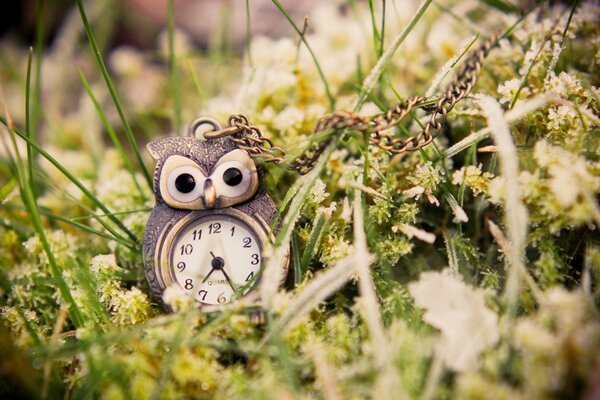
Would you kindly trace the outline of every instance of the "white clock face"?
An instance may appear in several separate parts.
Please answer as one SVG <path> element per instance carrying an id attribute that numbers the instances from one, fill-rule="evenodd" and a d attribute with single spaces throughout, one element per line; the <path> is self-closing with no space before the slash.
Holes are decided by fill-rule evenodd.
<path id="1" fill-rule="evenodd" d="M 204 216 L 189 222 L 176 237 L 171 248 L 170 264 L 177 283 L 188 293 L 204 304 L 215 305 L 227 303 L 235 297 L 245 294 L 256 281 L 262 261 L 260 240 L 254 230 L 244 222 L 234 217 L 227 215 L 219 214 Z"/>

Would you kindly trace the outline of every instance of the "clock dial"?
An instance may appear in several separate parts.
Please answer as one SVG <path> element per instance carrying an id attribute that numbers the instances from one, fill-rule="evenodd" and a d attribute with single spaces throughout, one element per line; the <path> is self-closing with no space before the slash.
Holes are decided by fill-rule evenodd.
<path id="1" fill-rule="evenodd" d="M 196 298 L 199 302 L 210 305 L 215 305 L 227 303 L 237 296 L 245 295 L 255 283 L 262 263 L 261 252 L 261 242 L 254 230 L 244 222 L 232 216 L 220 214 L 218 215 L 207 215 L 190 221 L 180 232 L 176 237 L 171 247 L 170 266 L 176 281 L 185 291 Z"/>

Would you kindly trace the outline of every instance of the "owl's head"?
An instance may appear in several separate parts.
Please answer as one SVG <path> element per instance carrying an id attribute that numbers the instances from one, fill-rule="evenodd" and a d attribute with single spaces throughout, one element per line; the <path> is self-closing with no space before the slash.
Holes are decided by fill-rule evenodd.
<path id="1" fill-rule="evenodd" d="M 149 152 L 156 161 L 154 176 L 154 186 L 157 202 L 162 201 L 172 208 L 191 210 L 203 210 L 227 207 L 246 201 L 255 195 L 259 186 L 259 176 L 255 162 L 245 150 L 239 149 L 237 144 L 228 137 L 203 140 L 192 134 L 187 137 L 169 137 L 150 142 L 147 146 Z"/>

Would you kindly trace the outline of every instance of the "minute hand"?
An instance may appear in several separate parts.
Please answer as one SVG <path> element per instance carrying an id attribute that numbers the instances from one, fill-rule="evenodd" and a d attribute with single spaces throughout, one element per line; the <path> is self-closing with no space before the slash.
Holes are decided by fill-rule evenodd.
<path id="1" fill-rule="evenodd" d="M 232 289 L 234 293 L 237 291 L 237 290 L 232 281 L 226 272 L 224 268 L 221 269 L 221 270 L 228 283 Z"/>
<path id="2" fill-rule="evenodd" d="M 234 293 L 236 293 L 237 290 L 228 274 L 226 273 L 225 268 L 226 264 L 227 266 L 231 265 L 229 264 L 226 259 L 223 266 L 221 269 L 223 274 Z M 224 258 L 226 253 L 223 247 L 223 244 L 221 240 L 219 240 L 219 246 Z"/>

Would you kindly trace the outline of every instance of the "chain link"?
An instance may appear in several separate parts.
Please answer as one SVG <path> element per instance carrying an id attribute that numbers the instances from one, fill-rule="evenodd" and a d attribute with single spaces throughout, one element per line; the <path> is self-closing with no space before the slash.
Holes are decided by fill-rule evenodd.
<path id="1" fill-rule="evenodd" d="M 369 117 L 362 116 L 346 111 L 338 111 L 319 118 L 313 133 L 329 133 L 326 138 L 312 144 L 300 155 L 286 165 L 289 169 L 304 175 L 312 170 L 323 152 L 332 140 L 334 133 L 340 133 L 349 130 L 369 135 L 369 142 L 393 154 L 415 151 L 431 143 L 447 123 L 448 114 L 458 102 L 469 94 L 480 75 L 484 59 L 492 48 L 498 44 L 498 37 L 494 35 L 488 39 L 477 49 L 470 54 L 461 70 L 438 99 L 432 102 L 436 98 L 412 97 L 385 112 Z M 211 137 L 230 135 L 235 142 L 252 156 L 268 162 L 282 163 L 286 155 L 285 151 L 277 146 L 256 127 L 250 124 L 245 115 L 230 115 L 228 122 L 229 126 L 221 131 L 210 133 Z M 385 132 L 401 123 L 415 109 L 421 109 L 430 113 L 428 121 L 420 132 L 408 138 L 397 137 Z"/>
<path id="2" fill-rule="evenodd" d="M 250 124 L 246 116 L 241 114 L 229 116 L 228 121 L 229 127 L 236 128 L 231 130 L 231 139 L 239 145 L 240 149 L 246 150 L 251 156 L 256 157 L 260 156 L 263 161 L 268 162 L 273 162 L 277 164 L 281 163 L 284 159 L 285 155 L 285 150 L 273 145 L 272 141 L 260 131 L 257 127 Z"/>

